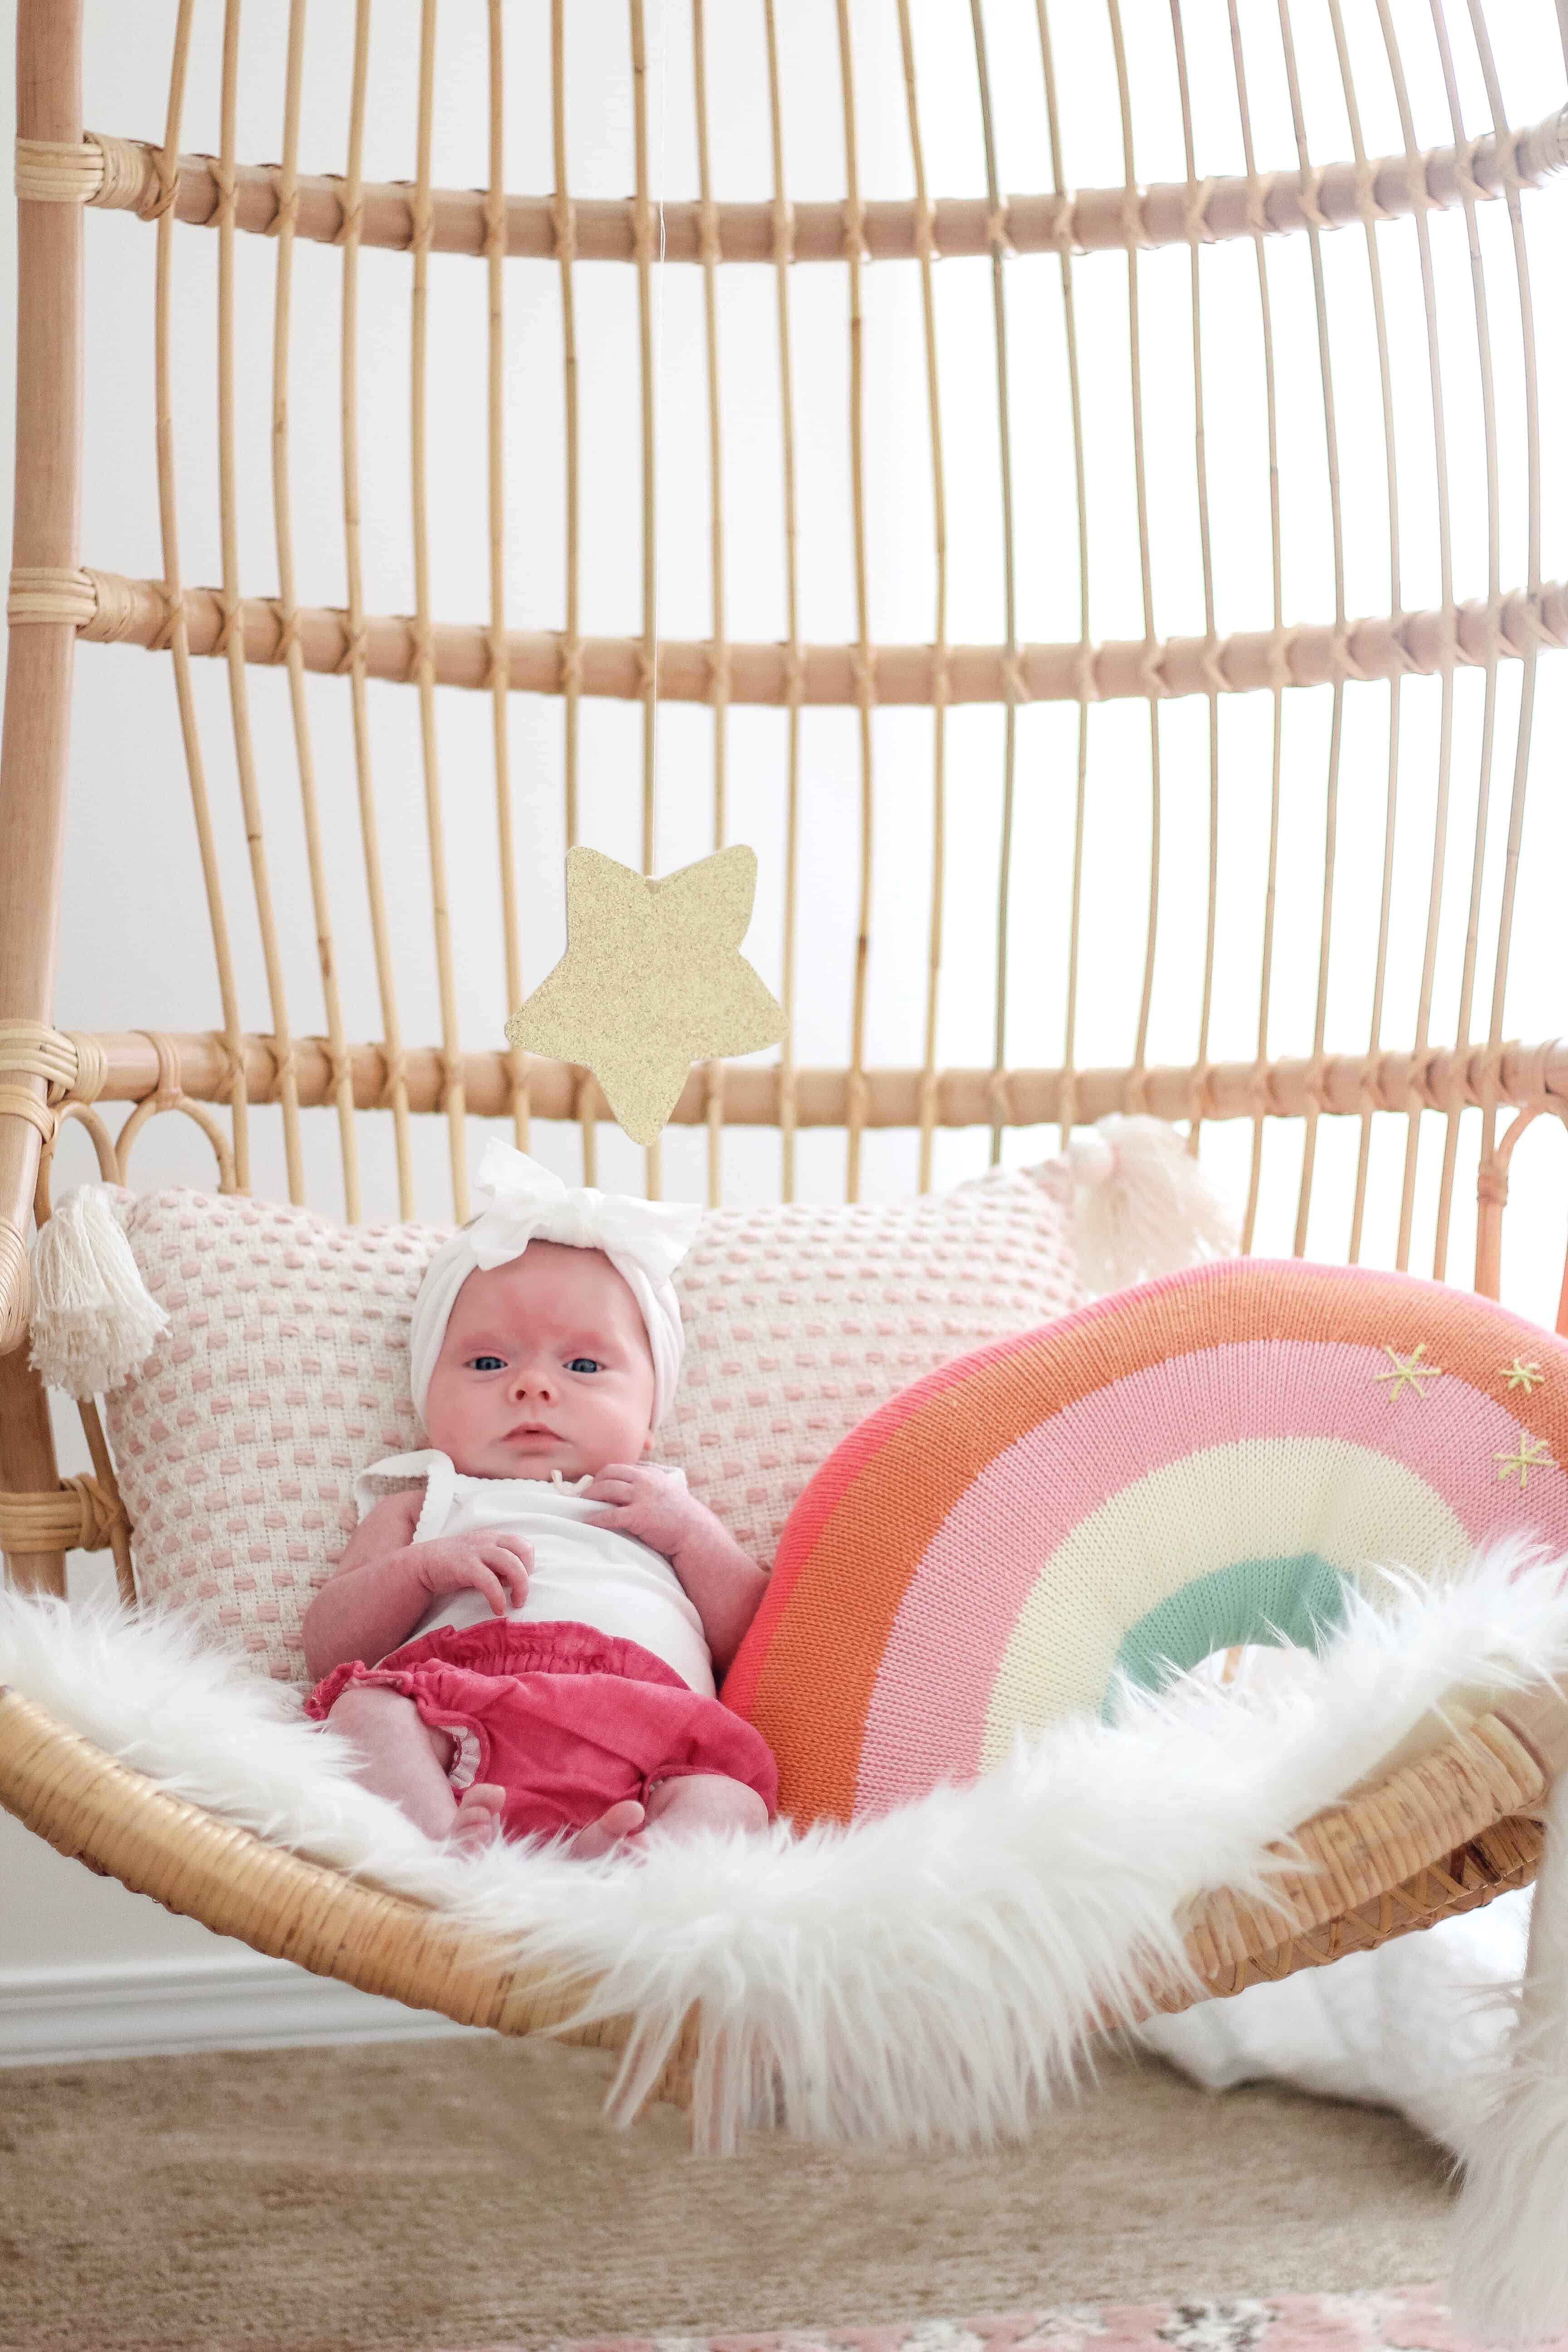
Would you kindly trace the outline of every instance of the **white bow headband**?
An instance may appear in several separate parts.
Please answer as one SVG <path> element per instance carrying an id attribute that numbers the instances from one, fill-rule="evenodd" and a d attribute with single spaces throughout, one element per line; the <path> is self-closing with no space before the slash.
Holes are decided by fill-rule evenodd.
<path id="1" fill-rule="evenodd" d="M 410 1389 L 416 1407 L 423 1419 L 430 1381 L 458 1295 L 469 1273 L 510 1263 L 534 1238 L 603 1251 L 631 1288 L 647 1327 L 655 1373 L 654 1423 L 661 1418 L 674 1395 L 685 1347 L 679 1308 L 670 1276 L 694 1239 L 703 1213 L 696 1205 L 654 1202 L 585 1188 L 572 1189 L 534 1160 L 494 1138 L 486 1147 L 473 1187 L 481 1213 L 438 1250 L 427 1269 L 414 1307 L 410 1336 Z"/>

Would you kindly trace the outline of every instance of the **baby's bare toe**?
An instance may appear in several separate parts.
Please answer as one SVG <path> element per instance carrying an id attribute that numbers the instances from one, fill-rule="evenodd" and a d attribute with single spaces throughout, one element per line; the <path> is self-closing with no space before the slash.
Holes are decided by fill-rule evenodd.
<path id="1" fill-rule="evenodd" d="M 446 1843 L 464 1853 L 482 1851 L 500 1834 L 506 1791 L 497 1785 L 475 1783 L 460 1799 Z"/>
<path id="2" fill-rule="evenodd" d="M 570 1851 L 579 1858 L 595 1858 L 608 1853 L 618 1843 L 634 1835 L 642 1828 L 646 1817 L 644 1806 L 634 1801 L 626 1801 L 611 1807 L 604 1815 L 577 1833 L 571 1842 Z"/>

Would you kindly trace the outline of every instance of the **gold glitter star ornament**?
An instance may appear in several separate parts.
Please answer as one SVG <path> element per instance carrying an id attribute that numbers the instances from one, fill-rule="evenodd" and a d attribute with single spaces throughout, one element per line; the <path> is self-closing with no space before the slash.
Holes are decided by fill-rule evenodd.
<path id="1" fill-rule="evenodd" d="M 757 860 L 751 847 L 737 844 L 662 878 L 649 878 L 591 848 L 574 847 L 566 858 L 567 948 L 565 955 L 506 1025 L 510 1045 L 586 1066 L 597 1080 L 619 1125 L 638 1144 L 655 1143 L 675 1106 L 693 1062 L 750 1053 L 782 1040 L 787 1025 L 783 1010 L 739 950 L 752 918 Z"/>

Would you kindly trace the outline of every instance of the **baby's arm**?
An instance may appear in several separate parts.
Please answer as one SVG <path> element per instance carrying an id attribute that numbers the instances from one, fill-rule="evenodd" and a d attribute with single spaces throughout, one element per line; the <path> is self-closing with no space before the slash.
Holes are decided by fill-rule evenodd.
<path id="1" fill-rule="evenodd" d="M 374 1664 L 406 1640 L 437 1595 L 469 1587 L 483 1593 L 497 1616 L 523 1604 L 532 1552 L 525 1538 L 487 1533 L 413 1543 L 423 1496 L 415 1491 L 384 1497 L 374 1507 L 351 1537 L 335 1570 L 315 1596 L 304 1618 L 301 1635 L 307 1668 L 319 1680 L 347 1659 Z"/>
<path id="2" fill-rule="evenodd" d="M 652 1466 L 611 1464 L 599 1473 L 584 1491 L 588 1499 L 608 1506 L 591 1522 L 637 1538 L 668 1558 L 698 1612 L 715 1668 L 721 1674 L 730 1665 L 767 1587 L 767 1575 L 675 1475 Z"/>

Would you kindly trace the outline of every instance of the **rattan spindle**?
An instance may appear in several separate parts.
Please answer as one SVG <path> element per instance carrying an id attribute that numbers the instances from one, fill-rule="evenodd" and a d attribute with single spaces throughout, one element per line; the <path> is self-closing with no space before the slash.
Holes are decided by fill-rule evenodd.
<path id="1" fill-rule="evenodd" d="M 284 970 L 266 845 L 263 803 L 250 713 L 247 651 L 240 622 L 241 593 L 237 511 L 235 320 L 235 224 L 234 203 L 242 0 L 225 0 L 219 159 L 217 372 L 219 503 L 222 562 L 222 620 L 216 649 L 226 660 L 234 751 L 249 856 L 254 902 L 262 950 L 278 1065 L 287 1179 L 290 1202 L 303 1203 L 306 1194 L 298 1094 Z"/>
<path id="2" fill-rule="evenodd" d="M 1194 431 L 1194 454 L 1205 637 L 1212 646 L 1216 640 L 1213 544 L 1210 512 L 1204 373 L 1200 257 L 1203 236 L 1204 187 L 1197 177 L 1190 77 L 1180 0 L 1171 0 L 1171 19 L 1182 119 L 1184 155 L 1188 181 L 1190 232 L 1189 274 Z M 1193 1099 L 1189 1121 L 1189 1150 L 1196 1156 L 1205 1108 L 1217 949 L 1220 832 L 1220 753 L 1217 687 L 1211 678 L 1207 699 L 1207 845 L 1204 950 Z"/>
<path id="3" fill-rule="evenodd" d="M 1258 982 L 1253 1132 L 1247 1199 L 1242 1222 L 1241 1248 L 1250 1254 L 1255 1237 L 1261 1187 L 1266 1114 L 1270 1107 L 1269 1034 L 1276 952 L 1284 723 L 1283 690 L 1291 675 L 1285 643 L 1278 384 L 1268 259 L 1264 241 L 1268 222 L 1258 175 L 1248 82 L 1237 0 L 1227 0 L 1228 27 L 1247 181 L 1260 191 L 1250 208 L 1248 223 L 1256 257 L 1268 444 L 1273 660 L 1268 682 L 1272 700 L 1269 824 Z"/>
<path id="4" fill-rule="evenodd" d="M 1002 212 L 982 0 L 970 0 L 971 27 L 978 90 L 988 205 L 994 348 L 996 383 L 1003 572 L 1005 700 L 1001 806 L 995 901 L 995 966 L 993 1067 L 994 1108 L 990 1150 L 992 1166 L 999 1165 L 1008 1111 L 1006 1065 L 1011 888 L 1012 885 L 1019 692 L 1016 533 L 1010 379 L 1005 287 L 1005 226 Z"/>
<path id="5" fill-rule="evenodd" d="M 1311 265 L 1319 377 L 1321 381 L 1326 478 L 1332 549 L 1334 625 L 1342 633 L 1346 627 L 1344 529 L 1337 410 L 1321 246 L 1322 222 L 1316 198 L 1316 172 L 1309 152 L 1289 1 L 1278 0 L 1279 18 L 1292 124 L 1304 196 L 1309 204 L 1306 231 Z M 1342 679 L 1334 680 L 1326 767 L 1322 886 L 1314 1003 L 1311 1066 L 1292 1250 L 1299 1256 L 1306 1254 L 1321 1111 L 1319 1074 L 1324 1052 L 1331 951 L 1344 701 Z M 1402 1253 L 1397 1262 L 1403 1269 L 1407 1257 Z"/>
<path id="6" fill-rule="evenodd" d="M 576 210 L 569 191 L 566 127 L 565 0 L 552 0 L 552 132 L 555 194 L 552 208 L 553 250 L 558 263 L 562 312 L 564 415 L 565 564 L 564 627 L 555 652 L 563 710 L 563 783 L 565 839 L 569 851 L 580 839 L 579 771 L 583 650 L 580 628 L 581 535 L 581 448 L 574 269 L 577 244 Z M 596 1128 L 585 1074 L 580 1074 L 577 1100 L 584 1183 L 593 1186 L 597 1181 Z"/>
<path id="7" fill-rule="evenodd" d="M 1495 611 L 1500 603 L 1501 588 L 1496 392 L 1487 289 L 1480 252 L 1474 191 L 1467 176 L 1461 187 L 1473 300 L 1485 453 L 1488 530 L 1488 609 Z M 1456 1037 L 1463 1046 L 1471 1036 L 1482 894 L 1490 807 L 1498 682 L 1498 646 L 1495 632 L 1484 653 L 1484 694 L 1479 751 L 1476 819 Z M 1445 1139 L 1442 1192 L 1435 1268 L 1440 1278 L 1447 1266 L 1447 1217 L 1458 1139 L 1458 1109 L 1451 1107 Z M 1452 55 L 1439 0 L 1432 0 L 1431 14 L 1451 122 L 1462 137 L 1463 120 Z M 1379 0 L 1380 18 L 1395 84 L 1407 151 L 1414 145 L 1414 129 L 1396 38 L 1388 17 L 1388 0 Z M 1495 1295 L 1498 1276 L 1494 1225 L 1501 1213 L 1483 1198 L 1478 1205 L 1478 1266 L 1484 1258 Z M 1419 225 L 1424 238 L 1429 238 L 1424 217 Z M 1482 1167 L 1489 1157 L 1483 1143 Z"/>
<path id="8" fill-rule="evenodd" d="M 1340 0 L 1330 0 L 1331 23 L 1355 164 L 1362 180 L 1361 207 L 1376 341 L 1387 504 L 1391 615 L 1403 611 L 1399 478 L 1384 280 L 1376 229 L 1378 217 Z M 1397 676 L 1389 680 L 1388 741 L 1378 940 L 1369 1022 L 1369 1053 L 1375 1050 L 1381 1035 L 1397 827 L 1402 683 Z M 1437 788 L 1434 818 L 1426 944 L 1416 1034 L 1426 1043 L 1446 855 L 1452 762 L 1453 698 L 1451 670 L 1442 676 Z M 1451 542 L 1442 391 L 1430 268 L 1430 240 L 1424 214 L 1415 216 L 1426 318 L 1428 373 L 1433 420 L 1442 596 L 1445 609 L 1452 603 Z M 1363 1112 L 1348 1257 L 1352 1264 L 1359 1258 L 1372 1135 L 1371 1109 Z M 1400 1244 L 1402 1265 L 1409 1261 L 1409 1224 L 1420 1139 L 1420 1107 L 1413 1106 L 1407 1123 Z M 1439 1254 L 1448 1203 L 1439 1202 Z M 1398 66 L 1396 42 L 1390 65 Z"/>
<path id="9" fill-rule="evenodd" d="M 1494 964 L 1489 1042 L 1495 1049 L 1502 1035 L 1528 778 L 1540 635 L 1532 631 L 1523 650 L 1512 783 Z M 1523 382 L 1523 419 L 1527 465 L 1527 596 L 1538 596 L 1541 583 L 1541 473 L 1540 403 L 1531 278 L 1516 174 L 1504 179 L 1518 297 Z M 1500 1282 L 1500 1219 L 1486 1217 L 1486 1209 L 1502 1205 L 1488 1199 L 1496 1150 L 1494 1109 L 1483 1108 L 1481 1144 L 1481 1202 L 1476 1288 L 1496 1297 Z M 1475 0 L 1468 0 L 1468 13 L 1497 137 L 1506 139 L 1508 124 L 1485 19 Z"/>
<path id="10" fill-rule="evenodd" d="M 1057 243 L 1072 433 L 1079 639 L 1072 668 L 1073 697 L 1077 704 L 1076 758 L 1071 887 L 1065 993 L 1062 1083 L 1058 1118 L 1064 1150 L 1079 1116 L 1077 1077 L 1079 1003 L 1082 966 L 1085 833 L 1089 739 L 1089 705 L 1095 691 L 1090 623 L 1090 583 L 1083 396 L 1073 280 L 1074 208 L 1068 196 L 1055 65 L 1046 0 L 1035 0 L 1047 121 L 1053 199 L 1057 202 L 1061 233 Z"/>
<path id="11" fill-rule="evenodd" d="M 408 1098 L 394 953 L 387 908 L 373 764 L 366 678 L 361 467 L 359 442 L 360 257 L 363 213 L 363 157 L 371 34 L 371 0 L 356 0 L 346 170 L 342 190 L 338 236 L 342 251 L 340 337 L 340 415 L 347 603 L 345 645 L 337 667 L 350 686 L 357 803 L 384 1045 L 382 1085 L 375 1099 L 391 1113 L 399 1213 L 411 1218 L 416 1206 Z"/>
<path id="12" fill-rule="evenodd" d="M 77 646 L 73 614 L 63 601 L 56 616 L 33 618 L 13 635 L 0 760 L 0 835 L 17 905 L 11 919 L 0 923 L 0 1021 L 46 1025 L 52 1011 L 58 908 L 64 846 L 69 698 Z M 79 561 L 75 489 L 81 427 L 82 225 L 79 205 L 24 196 L 17 206 L 17 330 L 29 361 L 17 376 L 17 435 L 32 460 L 16 465 L 13 569 L 32 577 L 73 575 Z M 26 1333 L 27 1305 L 26 1236 L 47 1118 L 45 1076 L 6 1048 L 0 1081 L 14 1102 L 0 1121 L 0 1352 L 15 1349 Z M 24 139 L 73 145 L 80 140 L 80 24 L 69 9 L 52 21 L 35 15 L 17 24 L 18 133 Z M 28 1486 L 55 1483 L 52 1444 L 32 1408 L 19 1397 L 8 1413 Z"/>
<path id="13" fill-rule="evenodd" d="M 245 1191 L 250 1182 L 248 1101 L 241 1042 L 244 1028 L 191 670 L 180 563 L 175 456 L 174 370 L 172 349 L 174 236 L 173 202 L 195 1 L 181 0 L 174 37 L 163 147 L 156 157 L 154 338 L 155 440 L 163 576 L 157 593 L 159 614 L 153 643 L 166 643 L 170 651 L 188 782 L 216 962 L 230 1080 L 228 1095 L 236 1184 Z"/>
<path id="14" fill-rule="evenodd" d="M 453 1216 L 460 1224 L 468 1215 L 465 1099 L 456 988 L 432 652 L 428 471 L 428 290 L 432 228 L 431 162 L 435 97 L 437 0 L 421 0 L 416 153 L 412 251 L 410 434 L 416 607 L 412 677 L 416 686 L 445 1083 L 441 1106 L 447 1121 Z"/>
<path id="15" fill-rule="evenodd" d="M 488 308 L 487 363 L 488 531 L 490 610 L 489 672 L 499 873 L 506 1000 L 504 1020 L 520 1006 L 526 992 L 517 905 L 517 859 L 513 817 L 506 641 L 506 477 L 505 191 L 506 152 L 504 0 L 488 0 L 489 161 L 486 247 Z M 521 1150 L 529 1147 L 530 1108 L 526 1055 L 515 1050 L 508 1056 L 513 1092 L 511 1110 L 514 1140 Z"/>
<path id="16" fill-rule="evenodd" d="M 284 650 L 328 1039 L 335 1067 L 333 1093 L 337 1115 L 346 1222 L 356 1223 L 362 1215 L 358 1145 L 331 922 L 329 886 L 320 819 L 316 772 L 302 664 L 296 632 L 297 600 L 289 458 L 289 366 L 293 268 L 307 0 L 289 0 L 284 132 L 276 232 L 278 242 L 273 351 L 272 453 L 275 530 L 279 583 L 279 615 Z"/>
<path id="17" fill-rule="evenodd" d="M 708 415 L 711 643 L 711 698 L 713 714 L 712 835 L 715 850 L 728 842 L 727 781 L 729 672 L 725 621 L 722 434 L 719 366 L 718 267 L 720 258 L 710 148 L 705 0 L 691 0 L 694 107 L 701 219 L 705 374 Z M 705 1068 L 708 1109 L 707 1196 L 710 1206 L 720 1205 L 722 1196 L 724 1098 L 723 1063 L 713 1060 Z"/>
<path id="18" fill-rule="evenodd" d="M 652 198 L 648 155 L 647 42 L 643 0 L 628 0 L 632 75 L 635 179 L 634 224 L 638 324 L 642 633 L 639 652 L 639 698 L 642 709 L 641 866 L 645 875 L 655 871 L 657 845 L 658 656 L 658 526 L 654 333 L 652 275 L 660 232 Z M 657 1141 L 645 1151 L 645 1189 L 649 1199 L 660 1196 L 662 1148 Z"/>
<path id="19" fill-rule="evenodd" d="M 1147 477 L 1146 436 L 1138 257 L 1145 236 L 1142 201 L 1137 178 L 1126 47 L 1120 0 L 1107 0 L 1114 61 L 1125 184 L 1124 205 L 1129 372 L 1141 604 L 1143 623 L 1142 694 L 1146 698 L 1149 730 L 1149 837 L 1145 925 L 1135 1041 L 1123 1108 L 1133 1114 L 1145 1112 L 1148 1045 L 1159 940 L 1163 805 L 1159 698 L 1163 687 L 1157 660 Z"/>
<path id="20" fill-rule="evenodd" d="M 925 225 L 918 243 L 931 485 L 934 571 L 932 724 L 931 874 L 927 929 L 918 1184 L 922 1192 L 931 1186 L 936 1118 L 936 1077 L 946 871 L 947 603 L 947 516 L 933 279 L 931 211 L 920 119 L 915 56 L 908 0 L 899 0 L 899 22 L 915 197 Z"/>
<path id="21" fill-rule="evenodd" d="M 850 1048 L 847 1108 L 846 1200 L 858 1200 L 861 1176 L 861 1139 L 866 1118 L 866 1017 L 874 848 L 875 782 L 872 713 L 879 685 L 871 641 L 868 595 L 865 473 L 865 404 L 862 289 L 864 218 L 860 194 L 852 28 L 847 0 L 836 0 L 846 185 L 843 244 L 847 277 L 849 472 L 857 639 L 852 663 L 858 724 L 860 783 L 858 884 L 850 1017 Z"/>
<path id="22" fill-rule="evenodd" d="M 795 1199 L 797 1107 L 793 1029 L 795 998 L 799 872 L 801 710 L 803 670 L 799 626 L 795 393 L 792 363 L 789 273 L 793 257 L 794 216 L 785 191 L 783 147 L 783 116 L 774 0 L 763 0 L 773 191 L 773 244 L 779 382 L 785 607 L 786 797 L 781 1002 L 789 1025 L 780 1051 L 781 1198 L 787 1202 Z"/>

